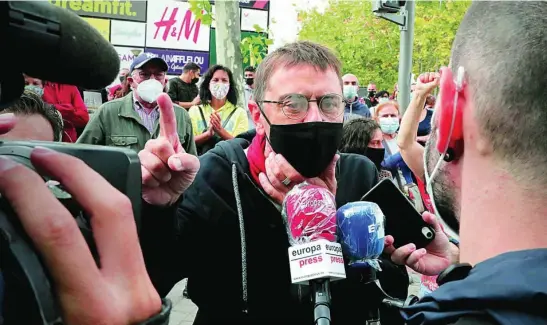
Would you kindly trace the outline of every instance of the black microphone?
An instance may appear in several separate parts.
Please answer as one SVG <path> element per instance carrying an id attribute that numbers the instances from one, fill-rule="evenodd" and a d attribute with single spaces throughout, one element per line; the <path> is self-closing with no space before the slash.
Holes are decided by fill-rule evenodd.
<path id="1" fill-rule="evenodd" d="M 117 77 L 120 64 L 119 56 L 112 45 L 96 30 L 89 24 L 74 13 L 51 4 L 47 1 L 0 1 L 0 42 L 5 50 L 4 54 L 8 59 L 5 70 L 0 72 L 0 105 L 5 105 L 9 102 L 19 98 L 24 88 L 21 77 L 23 73 L 36 78 L 64 84 L 74 85 L 88 89 L 100 89 L 112 83 Z"/>

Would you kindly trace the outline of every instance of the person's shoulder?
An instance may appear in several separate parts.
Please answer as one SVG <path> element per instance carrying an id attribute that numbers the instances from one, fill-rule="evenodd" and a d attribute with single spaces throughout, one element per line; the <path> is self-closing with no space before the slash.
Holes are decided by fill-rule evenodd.
<path id="1" fill-rule="evenodd" d="M 245 109 L 241 106 L 239 105 L 235 105 L 236 111 L 239 114 L 245 114 L 245 115 L 247 114 Z"/>
<path id="2" fill-rule="evenodd" d="M 378 181 L 378 172 L 374 164 L 365 156 L 356 154 L 348 154 L 342 153 L 338 162 L 336 173 L 336 176 L 338 188 L 336 194 L 337 206 L 341 206 L 349 202 L 359 201 Z"/>
<path id="3" fill-rule="evenodd" d="M 216 188 L 231 187 L 231 173 L 232 165 L 236 165 L 237 168 L 241 170 L 243 165 L 246 163 L 246 157 L 244 151 L 244 145 L 249 143 L 243 139 L 233 139 L 231 140 L 219 142 L 215 147 L 199 157 L 200 161 L 200 169 L 196 178 L 197 183 L 208 188 Z"/>
<path id="4" fill-rule="evenodd" d="M 346 169 L 350 169 L 353 171 L 360 173 L 367 173 L 376 170 L 376 168 L 372 162 L 369 158 L 363 155 L 350 153 L 340 153 L 340 160 L 339 162 L 340 168 Z"/>
<path id="5" fill-rule="evenodd" d="M 500 324 L 492 319 L 492 318 L 485 316 L 467 315 L 469 316 L 464 316 L 459 319 L 455 322 L 447 325 L 496 325 Z"/>
<path id="6" fill-rule="evenodd" d="M 174 110 L 176 113 L 177 118 L 177 122 L 182 121 L 189 122 L 191 117 L 191 114 L 184 108 L 176 104 L 173 104 Z"/>
<path id="7" fill-rule="evenodd" d="M 127 96 L 132 96 L 131 92 L 130 94 L 127 95 L 123 97 L 111 100 L 100 105 L 98 109 L 96 114 L 102 114 L 100 115 L 111 114 L 117 114 L 119 110 L 124 104 L 127 99 Z"/>
<path id="8" fill-rule="evenodd" d="M 175 78 L 171 78 L 168 80 L 168 84 L 172 85 L 175 84 L 177 85 L 180 84 L 180 80 L 181 82 L 180 78 L 176 77 Z"/>

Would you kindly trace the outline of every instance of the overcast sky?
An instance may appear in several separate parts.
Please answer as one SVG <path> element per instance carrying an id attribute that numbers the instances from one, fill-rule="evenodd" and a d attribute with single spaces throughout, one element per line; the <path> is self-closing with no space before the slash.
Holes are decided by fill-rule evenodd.
<path id="1" fill-rule="evenodd" d="M 297 40 L 297 35 L 299 27 L 297 20 L 297 9 L 309 10 L 315 7 L 319 9 L 324 9 L 328 3 L 328 0 L 270 0 L 270 28 L 272 32 L 274 40 L 274 44 L 269 48 L 272 50 L 285 44 Z"/>

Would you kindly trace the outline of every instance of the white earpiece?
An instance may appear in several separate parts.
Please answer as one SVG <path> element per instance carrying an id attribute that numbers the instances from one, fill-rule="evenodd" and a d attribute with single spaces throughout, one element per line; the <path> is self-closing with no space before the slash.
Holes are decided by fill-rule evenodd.
<path id="1" fill-rule="evenodd" d="M 465 71 L 464 67 L 460 66 L 458 69 L 457 73 L 457 77 L 456 82 L 457 91 L 461 91 L 463 87 L 463 83 L 465 74 Z"/>

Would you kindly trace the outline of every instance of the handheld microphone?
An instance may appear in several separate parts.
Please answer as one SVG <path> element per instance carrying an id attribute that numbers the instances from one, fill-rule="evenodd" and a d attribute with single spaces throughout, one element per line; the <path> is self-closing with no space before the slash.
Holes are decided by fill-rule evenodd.
<path id="1" fill-rule="evenodd" d="M 385 216 L 377 204 L 372 202 L 362 201 L 356 202 L 348 203 L 338 209 L 336 215 L 339 238 L 344 255 L 349 258 L 348 266 L 352 268 L 364 268 L 367 272 L 368 279 L 364 279 L 367 284 L 367 290 L 372 297 L 378 297 L 377 305 L 383 304 L 400 308 L 416 301 L 416 297 L 411 296 L 405 301 L 391 297 L 384 291 L 376 277 L 376 271 L 382 271 L 378 259 L 384 249 L 385 229 Z M 367 324 L 380 324 L 380 316 L 378 308 L 372 309 Z"/>
<path id="2" fill-rule="evenodd" d="M 349 267 L 371 267 L 381 272 L 381 269 L 377 259 L 383 251 L 385 234 L 384 227 L 384 216 L 377 203 L 367 202 L 353 202 L 345 205 L 338 209 L 336 213 L 339 238 L 343 251 L 344 255 L 349 257 Z"/>
<path id="3" fill-rule="evenodd" d="M 287 229 L 291 246 L 289 250 L 289 255 L 292 283 L 303 284 L 310 284 L 314 298 L 314 319 L 316 325 L 329 325 L 331 320 L 330 313 L 330 293 L 329 284 L 331 280 L 345 279 L 345 269 L 341 246 L 336 241 L 336 205 L 334 195 L 324 188 L 304 182 L 296 186 L 285 196 L 282 213 Z"/>
<path id="4" fill-rule="evenodd" d="M 53 5 L 46 1 L 1 1 L 0 6 L 0 39 L 5 49 L 10 49 L 4 53 L 8 58 L 5 70 L 0 73 L 0 105 L 6 106 L 12 101 L 19 98 L 23 91 L 24 85 L 22 74 L 50 81 L 78 86 L 88 89 L 100 89 L 110 84 L 117 76 L 120 65 L 119 56 L 113 47 L 101 34 L 85 21 L 70 11 Z"/>

